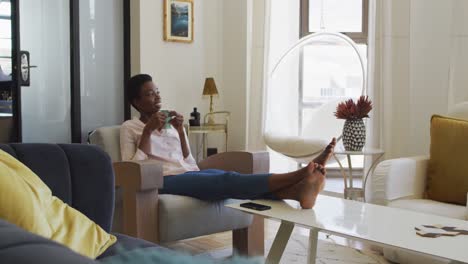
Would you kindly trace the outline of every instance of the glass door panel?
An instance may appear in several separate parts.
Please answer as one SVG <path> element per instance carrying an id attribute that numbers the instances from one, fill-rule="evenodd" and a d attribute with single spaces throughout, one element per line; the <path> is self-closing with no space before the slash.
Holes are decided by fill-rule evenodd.
<path id="1" fill-rule="evenodd" d="M 22 51 L 28 51 L 30 55 L 30 64 L 38 67 L 26 69 L 30 71 L 30 85 L 21 87 L 22 130 L 23 142 L 67 143 L 71 142 L 70 93 L 70 39 L 69 0 L 20 0 L 20 45 Z"/>
<path id="2" fill-rule="evenodd" d="M 13 100 L 12 91 L 13 87 L 12 76 L 12 21 L 12 9 L 10 1 L 0 1 L 0 143 L 7 143 L 14 139 L 13 104 Z"/>
<path id="3" fill-rule="evenodd" d="M 124 100 L 123 96 L 124 74 L 124 60 L 123 56 L 124 52 L 123 41 L 123 0 L 80 0 L 80 44 L 81 100 L 82 140 L 86 141 L 88 133 L 99 127 L 114 125 L 120 125 L 124 119 Z"/>

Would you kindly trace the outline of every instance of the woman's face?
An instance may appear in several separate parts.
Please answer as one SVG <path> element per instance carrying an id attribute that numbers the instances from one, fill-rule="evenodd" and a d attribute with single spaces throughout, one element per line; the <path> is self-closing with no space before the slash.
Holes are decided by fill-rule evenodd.
<path id="1" fill-rule="evenodd" d="M 146 82 L 140 90 L 139 96 L 140 97 L 136 99 L 135 98 L 134 103 L 137 107 L 139 112 L 151 115 L 157 112 L 161 109 L 161 99 L 158 88 L 156 87 L 154 83 L 150 81 L 151 82 Z"/>

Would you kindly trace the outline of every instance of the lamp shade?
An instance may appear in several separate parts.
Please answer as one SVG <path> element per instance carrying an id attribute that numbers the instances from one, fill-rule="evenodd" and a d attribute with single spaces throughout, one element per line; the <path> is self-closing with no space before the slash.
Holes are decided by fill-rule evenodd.
<path id="1" fill-rule="evenodd" d="M 211 78 L 206 78 L 204 86 L 203 95 L 218 95 L 218 91 L 215 83 L 214 78 L 209 77 Z"/>

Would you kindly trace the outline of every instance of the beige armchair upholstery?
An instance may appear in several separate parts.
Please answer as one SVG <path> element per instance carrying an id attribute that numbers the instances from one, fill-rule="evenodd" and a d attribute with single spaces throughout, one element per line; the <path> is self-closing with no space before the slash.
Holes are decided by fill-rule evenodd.
<path id="1" fill-rule="evenodd" d="M 376 168 L 366 187 L 366 200 L 371 203 L 412 210 L 464 220 L 468 220 L 467 207 L 458 205 L 450 204 L 424 199 L 424 194 L 426 183 L 427 167 L 429 158 L 424 156 L 419 156 L 382 161 Z"/>
<path id="2" fill-rule="evenodd" d="M 424 199 L 424 195 L 426 184 L 427 172 L 427 168 L 429 160 L 429 156 L 419 156 L 394 159 L 381 162 L 376 167 L 366 186 L 366 200 L 371 203 L 437 215 L 464 220 L 468 220 L 468 210 L 467 206 L 463 206 Z M 418 254 L 402 250 L 394 250 L 384 249 L 384 254 L 387 259 L 397 263 L 447 263 L 447 261 Z M 446 115 L 462 119 L 468 119 L 468 102 L 453 106 Z"/>
<path id="3" fill-rule="evenodd" d="M 98 145 L 110 155 L 114 162 L 117 191 L 114 230 L 123 233 L 158 243 L 165 243 L 204 235 L 233 230 L 233 244 L 236 250 L 242 254 L 251 255 L 263 255 L 264 240 L 263 233 L 263 219 L 255 218 L 250 215 L 225 207 L 225 203 L 233 202 L 235 200 L 229 200 L 218 202 L 208 202 L 189 197 L 176 195 L 159 195 L 157 190 L 163 187 L 162 165 L 156 161 L 128 162 L 120 162 L 120 126 L 99 128 L 90 135 L 90 143 Z M 211 156 L 199 164 L 200 169 L 213 168 L 237 171 L 241 173 L 267 173 L 269 169 L 269 161 L 267 152 L 250 153 L 246 152 L 228 152 Z"/>

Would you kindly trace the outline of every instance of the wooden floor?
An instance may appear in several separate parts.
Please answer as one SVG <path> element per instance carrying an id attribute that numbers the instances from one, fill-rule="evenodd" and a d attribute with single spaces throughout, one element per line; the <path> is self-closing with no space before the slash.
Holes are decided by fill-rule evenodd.
<path id="1" fill-rule="evenodd" d="M 224 249 L 232 246 L 232 239 L 231 232 L 225 232 L 212 235 L 165 244 L 164 246 L 175 250 L 189 253 L 195 255 L 201 254 L 212 251 Z M 360 242 L 347 239 L 336 236 L 331 236 L 330 239 L 337 244 L 363 250 L 367 249 L 368 250 L 379 251 L 378 248 L 371 247 Z M 274 238 L 279 227 L 279 222 L 274 220 L 265 219 L 265 240 Z M 309 230 L 301 227 L 295 227 L 294 232 L 305 236 L 309 236 Z M 319 234 L 324 238 L 325 238 L 325 234 Z"/>
<path id="2" fill-rule="evenodd" d="M 225 232 L 212 235 L 165 244 L 166 247 L 179 251 L 181 251 L 196 255 L 228 248 L 232 248 L 232 232 Z M 361 250 L 370 250 L 374 252 L 381 252 L 381 249 L 376 247 L 364 244 L 361 242 L 343 238 L 336 236 L 332 236 L 327 239 L 339 245 L 350 247 Z M 327 183 L 324 191 L 329 195 L 337 197 L 342 197 L 344 185 L 342 178 L 334 178 L 332 179 L 327 179 Z M 280 224 L 279 221 L 267 219 L 265 219 L 265 240 L 274 239 Z M 309 230 L 301 227 L 295 227 L 293 232 L 298 233 L 305 236 L 309 236 Z M 319 234 L 320 238 L 325 238 L 325 234 Z M 357 180 L 357 184 L 360 185 L 361 181 Z"/>

